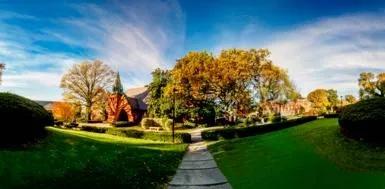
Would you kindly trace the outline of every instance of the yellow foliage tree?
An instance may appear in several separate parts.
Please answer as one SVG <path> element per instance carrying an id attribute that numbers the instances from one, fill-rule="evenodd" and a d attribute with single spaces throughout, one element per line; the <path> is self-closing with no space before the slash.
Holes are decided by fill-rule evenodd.
<path id="1" fill-rule="evenodd" d="M 385 73 L 379 73 L 376 77 L 373 73 L 367 72 L 365 72 L 360 74 L 359 82 L 360 94 L 360 98 L 363 99 L 375 97 L 385 97 Z"/>
<path id="2" fill-rule="evenodd" d="M 66 122 L 70 122 L 74 120 L 75 119 L 76 109 L 72 104 L 64 102 L 54 102 L 52 106 L 52 112 L 55 119 L 61 120 Z"/>
<path id="3" fill-rule="evenodd" d="M 308 94 L 307 99 L 311 102 L 314 109 L 318 113 L 325 113 L 327 109 L 330 105 L 329 99 L 328 98 L 329 94 L 327 90 L 323 89 L 316 89 Z"/>

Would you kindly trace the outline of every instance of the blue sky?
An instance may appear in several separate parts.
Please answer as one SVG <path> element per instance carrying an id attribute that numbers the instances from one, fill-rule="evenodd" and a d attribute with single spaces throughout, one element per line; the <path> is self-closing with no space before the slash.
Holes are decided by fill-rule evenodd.
<path id="1" fill-rule="evenodd" d="M 336 88 L 341 95 L 350 94 L 357 95 L 357 79 L 360 72 L 367 71 L 380 72 L 385 70 L 385 1 L 348 0 L 330 1 L 283 0 L 279 1 L 191 1 L 187 0 L 179 1 L 154 0 L 142 1 L 0 1 L 0 61 L 7 65 L 0 90 L 13 92 L 33 99 L 48 100 L 57 100 L 62 98 L 62 91 L 59 86 L 61 76 L 72 64 L 87 60 L 99 59 L 120 72 L 125 88 L 142 86 L 150 82 L 150 72 L 157 67 L 170 68 L 175 64 L 175 60 L 192 50 L 206 50 L 216 54 L 225 48 L 269 48 L 273 62 L 288 70 L 290 75 L 303 95 L 316 88 Z"/>

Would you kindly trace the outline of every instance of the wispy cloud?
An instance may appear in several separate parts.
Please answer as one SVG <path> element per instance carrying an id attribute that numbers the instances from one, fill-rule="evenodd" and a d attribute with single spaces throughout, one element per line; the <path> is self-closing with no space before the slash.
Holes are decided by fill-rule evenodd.
<path id="1" fill-rule="evenodd" d="M 38 21 L 39 19 L 29 15 L 23 15 L 18 13 L 8 12 L 4 12 L 0 17 L 0 31 L 5 31 L 0 33 L 0 62 L 6 63 L 6 69 L 3 78 L 2 86 L 0 87 L 1 91 L 7 91 L 12 92 L 32 98 L 37 99 L 60 99 L 60 92 L 58 88 L 61 75 L 66 67 L 67 68 L 75 62 L 80 61 L 80 58 L 68 53 L 57 52 L 53 52 L 38 45 L 36 45 L 36 42 L 49 39 L 49 36 L 45 36 L 38 32 L 31 32 L 19 25 L 11 24 L 8 22 L 16 20 L 24 22 L 29 22 Z"/>
<path id="2" fill-rule="evenodd" d="M 88 59 L 98 59 L 103 61 L 114 69 L 119 69 L 122 73 L 123 80 L 126 88 L 136 86 L 146 85 L 151 78 L 150 73 L 156 67 L 169 67 L 183 50 L 184 32 L 184 16 L 178 4 L 173 1 L 157 1 L 141 2 L 127 2 L 123 3 L 115 2 L 97 5 L 91 4 L 70 5 L 69 9 L 78 13 L 54 18 L 39 17 L 13 12 L 5 12 L 0 15 L 0 31 L 9 31 L 0 33 L 0 62 L 5 62 L 7 68 L 4 74 L 3 83 L 0 87 L 1 91 L 11 91 L 35 99 L 61 99 L 61 93 L 59 86 L 61 75 L 73 64 Z M 41 27 L 32 30 L 24 24 L 30 22 L 40 23 Z M 56 49 L 43 43 L 55 43 L 64 47 L 60 49 Z M 22 22 L 14 22 L 16 20 Z"/>
<path id="3" fill-rule="evenodd" d="M 338 90 L 341 95 L 348 94 L 358 95 L 357 80 L 361 72 L 368 71 L 376 72 L 385 71 L 385 12 L 378 13 L 346 15 L 321 19 L 301 25 L 283 32 L 277 32 L 264 36 L 269 31 L 262 26 L 254 25 L 248 26 L 240 32 L 225 35 L 215 49 L 234 47 L 249 48 L 268 48 L 271 52 L 271 58 L 273 62 L 287 69 L 291 77 L 295 82 L 303 95 L 307 95 L 312 90 L 316 88 L 334 88 Z M 226 39 L 231 39 L 234 43 L 228 43 Z M 254 28 L 251 32 L 250 28 Z"/>
<path id="4" fill-rule="evenodd" d="M 55 32 L 57 37 L 63 40 L 77 45 L 84 46 L 94 51 L 98 58 L 108 64 L 113 68 L 122 72 L 123 79 L 126 83 L 126 87 L 129 87 L 148 84 L 150 78 L 150 74 L 153 69 L 159 67 L 165 68 L 173 64 L 178 54 L 182 53 L 184 38 L 184 16 L 178 4 L 172 1 L 153 1 L 149 2 L 140 2 L 121 4 L 112 4 L 107 11 L 104 7 L 88 4 L 74 7 L 81 13 L 87 13 L 78 18 L 67 18 L 60 20 L 64 25 L 76 29 L 78 40 L 74 40 L 69 36 L 64 34 L 59 31 Z"/>
<path id="5" fill-rule="evenodd" d="M 336 88 L 343 94 L 352 94 L 357 95 L 358 92 L 357 81 L 359 74 L 364 71 L 375 71 L 373 72 L 385 71 L 385 13 L 379 13 L 375 14 L 367 14 L 347 15 L 334 18 L 323 19 L 297 28 L 289 32 L 277 34 L 276 39 L 271 43 L 268 46 L 272 53 L 272 58 L 274 62 L 288 69 L 291 75 L 302 90 L 303 94 L 306 94 L 315 88 Z"/>

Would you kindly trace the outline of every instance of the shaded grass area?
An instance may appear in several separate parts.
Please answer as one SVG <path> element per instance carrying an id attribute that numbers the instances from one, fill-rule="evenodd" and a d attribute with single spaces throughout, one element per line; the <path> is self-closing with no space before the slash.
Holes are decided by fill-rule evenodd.
<path id="1" fill-rule="evenodd" d="M 223 141 L 211 144 L 209 148 L 213 154 L 220 168 L 231 184 L 235 188 L 351 188 L 385 188 L 385 148 L 380 146 L 371 145 L 345 138 L 339 134 L 339 127 L 336 119 L 323 119 L 304 124 L 300 126 L 270 133 L 246 138 Z"/>
<path id="2" fill-rule="evenodd" d="M 186 147 L 186 144 L 176 144 L 158 143 L 144 140 L 120 137 L 103 134 L 49 128 L 50 135 L 42 142 L 28 149 L 20 150 L 0 149 L 0 188 L 4 189 L 13 188 L 53 188 L 57 189 L 88 188 L 98 189 L 101 188 L 165 188 L 167 183 L 175 173 L 176 169 L 182 158 Z"/>

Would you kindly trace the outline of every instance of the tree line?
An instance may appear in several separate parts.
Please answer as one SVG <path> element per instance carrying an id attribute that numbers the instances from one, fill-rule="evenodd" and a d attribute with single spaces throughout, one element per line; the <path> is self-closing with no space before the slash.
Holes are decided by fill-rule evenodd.
<path id="1" fill-rule="evenodd" d="M 174 103 L 175 98 L 175 110 L 176 118 L 181 121 L 190 121 L 198 123 L 214 123 L 216 118 L 222 118 L 228 121 L 234 121 L 239 117 L 244 117 L 252 112 L 261 117 L 266 116 L 270 104 L 284 104 L 290 101 L 295 101 L 301 97 L 294 84 L 290 79 L 287 71 L 272 63 L 269 58 L 270 52 L 266 49 L 224 49 L 217 55 L 204 51 L 190 52 L 176 61 L 175 66 L 169 70 L 156 69 L 152 73 L 152 79 L 148 86 L 149 91 L 148 104 L 148 117 L 173 117 Z M 60 86 L 64 91 L 64 99 L 76 107 L 72 108 L 62 104 L 57 107 L 65 107 L 64 109 L 76 111 L 68 116 L 66 111 L 55 110 L 68 117 L 84 115 L 86 120 L 94 119 L 91 114 L 96 111 L 105 116 L 106 102 L 116 74 L 107 64 L 97 61 L 87 61 L 74 65 L 63 75 Z M 353 95 L 346 95 L 344 99 L 340 99 L 335 89 L 316 89 L 308 94 L 307 100 L 311 102 L 314 114 L 333 113 L 340 107 L 358 101 Z M 385 73 L 374 74 L 369 72 L 363 72 L 358 80 L 360 100 L 375 97 L 385 97 Z M 0 73 L 5 66 L 0 63 Z"/>
<path id="2" fill-rule="evenodd" d="M 153 78 L 149 86 L 148 115 L 154 117 L 172 117 L 174 101 L 175 97 L 176 115 L 179 120 L 188 120 L 199 123 L 213 123 L 215 118 L 222 117 L 229 121 L 235 121 L 238 116 L 245 116 L 249 113 L 258 109 L 263 109 L 265 103 L 275 101 L 281 98 L 285 100 L 293 100 L 300 97 L 293 82 L 289 78 L 287 71 L 273 64 L 269 58 L 270 52 L 266 49 L 228 49 L 222 51 L 217 57 L 212 54 L 205 51 L 190 52 L 176 61 L 176 65 L 170 70 L 166 70 L 156 69 L 152 74 Z"/>

